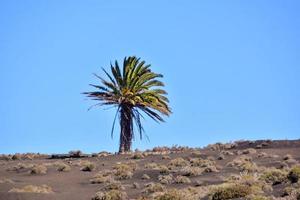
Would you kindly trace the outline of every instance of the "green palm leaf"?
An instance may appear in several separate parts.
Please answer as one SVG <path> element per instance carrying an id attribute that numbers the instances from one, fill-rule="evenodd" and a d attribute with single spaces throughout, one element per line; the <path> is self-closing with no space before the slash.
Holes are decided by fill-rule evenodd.
<path id="1" fill-rule="evenodd" d="M 164 83 L 159 80 L 163 75 L 154 73 L 150 70 L 151 65 L 146 65 L 145 61 L 140 61 L 140 58 L 133 56 L 125 57 L 123 61 L 122 72 L 117 61 L 110 66 L 111 74 L 109 74 L 104 68 L 103 70 L 108 79 L 108 81 L 95 74 L 96 77 L 100 79 L 101 85 L 89 84 L 99 91 L 87 92 L 83 93 L 94 100 L 100 101 L 101 102 L 95 105 L 99 106 L 110 105 L 117 106 L 116 114 L 114 118 L 111 135 L 113 135 L 116 120 L 118 116 L 121 129 L 120 138 L 120 152 L 126 151 L 130 151 L 132 140 L 134 136 L 134 123 L 136 127 L 141 139 L 144 131 L 141 121 L 142 116 L 141 111 L 157 122 L 164 122 L 163 116 L 168 116 L 171 114 L 171 110 L 168 105 L 169 101 L 166 96 L 167 92 L 163 89 Z"/>

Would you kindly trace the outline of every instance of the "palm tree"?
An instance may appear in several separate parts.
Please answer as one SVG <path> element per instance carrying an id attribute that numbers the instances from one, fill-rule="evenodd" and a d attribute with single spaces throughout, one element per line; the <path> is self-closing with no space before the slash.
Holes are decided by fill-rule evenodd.
<path id="1" fill-rule="evenodd" d="M 130 57 L 125 57 L 123 63 L 123 69 L 122 72 L 117 61 L 115 61 L 115 65 L 111 64 L 111 75 L 106 70 L 102 68 L 108 79 L 108 81 L 95 74 L 94 75 L 101 80 L 102 85 L 97 85 L 89 84 L 98 90 L 96 91 L 83 93 L 89 97 L 100 102 L 93 106 L 112 106 L 117 108 L 115 117 L 113 123 L 111 135 L 113 135 L 114 127 L 116 118 L 118 117 L 120 125 L 120 136 L 119 153 L 127 152 L 131 150 L 132 141 L 134 136 L 134 123 L 135 123 L 141 139 L 144 131 L 141 120 L 144 116 L 140 113 L 144 113 L 157 122 L 164 122 L 164 121 L 161 115 L 169 116 L 171 114 L 171 110 L 167 103 L 169 103 L 166 91 L 161 88 L 165 85 L 158 79 L 163 77 L 163 75 L 152 72 L 150 68 L 151 65 L 146 65 L 144 61 L 140 61 L 140 59 L 134 56 Z"/>

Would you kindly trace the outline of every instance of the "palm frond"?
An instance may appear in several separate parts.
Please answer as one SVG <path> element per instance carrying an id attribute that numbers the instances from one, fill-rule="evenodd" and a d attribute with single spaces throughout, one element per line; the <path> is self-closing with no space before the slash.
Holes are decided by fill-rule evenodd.
<path id="1" fill-rule="evenodd" d="M 168 117 L 171 113 L 171 109 L 168 104 L 167 92 L 163 89 L 164 83 L 159 79 L 163 78 L 163 75 L 152 72 L 150 68 L 151 66 L 133 55 L 129 57 L 125 57 L 123 61 L 122 71 L 117 61 L 110 65 L 111 73 L 108 73 L 103 67 L 102 69 L 108 80 L 106 80 L 96 74 L 93 74 L 100 80 L 102 85 L 94 84 L 89 84 L 97 90 L 97 91 L 88 92 L 82 93 L 93 100 L 101 101 L 100 102 L 90 107 L 112 105 L 117 107 L 113 122 L 111 133 L 111 137 L 113 137 L 116 119 L 118 118 L 122 127 L 121 121 L 129 123 L 130 130 L 133 138 L 134 128 L 134 123 L 141 140 L 145 132 L 142 123 L 143 116 L 142 113 L 144 113 L 149 117 L 157 122 L 164 122 L 163 115 Z M 127 109 L 127 112 L 121 116 L 122 109 Z"/>

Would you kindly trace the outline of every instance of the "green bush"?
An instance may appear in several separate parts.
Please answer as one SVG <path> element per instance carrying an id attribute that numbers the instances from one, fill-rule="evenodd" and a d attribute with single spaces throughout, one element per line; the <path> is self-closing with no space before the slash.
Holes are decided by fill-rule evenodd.
<path id="1" fill-rule="evenodd" d="M 266 171 L 260 176 L 260 180 L 262 180 L 266 182 L 267 183 L 271 183 L 273 185 L 279 184 L 285 181 L 286 179 L 286 173 L 284 171 L 277 169 L 272 169 L 267 171 Z"/>
<path id="2" fill-rule="evenodd" d="M 290 171 L 288 175 L 288 179 L 293 183 L 295 183 L 299 181 L 300 177 L 300 166 L 297 166 L 293 167 Z"/>

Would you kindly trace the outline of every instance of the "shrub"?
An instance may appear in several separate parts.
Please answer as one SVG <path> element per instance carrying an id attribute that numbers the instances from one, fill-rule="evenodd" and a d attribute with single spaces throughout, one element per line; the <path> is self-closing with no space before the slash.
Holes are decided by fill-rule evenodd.
<path id="1" fill-rule="evenodd" d="M 259 169 L 258 168 L 254 162 L 252 162 L 252 159 L 250 157 L 246 156 L 241 156 L 237 158 L 236 158 L 232 161 L 227 164 L 227 166 L 232 167 L 233 167 L 240 170 L 241 171 L 251 172 L 255 172 Z"/>
<path id="2" fill-rule="evenodd" d="M 183 167 L 189 165 L 189 162 L 184 159 L 180 157 L 178 158 L 176 158 L 170 161 L 168 165 L 170 167 Z"/>
<path id="3" fill-rule="evenodd" d="M 84 161 L 80 163 L 81 167 L 81 169 L 79 170 L 84 171 L 89 171 L 89 172 L 94 170 L 95 168 L 95 164 L 89 161 Z"/>
<path id="4" fill-rule="evenodd" d="M 64 163 L 60 162 L 61 163 L 57 163 L 55 164 L 57 168 L 57 171 L 63 172 L 67 172 L 71 170 L 71 167 L 68 165 Z"/>
<path id="5" fill-rule="evenodd" d="M 207 159 L 195 158 L 191 159 L 190 160 L 191 166 L 203 167 L 214 166 L 215 166 L 216 162 L 215 164 L 215 161 Z"/>
<path id="6" fill-rule="evenodd" d="M 179 171 L 181 172 L 183 176 L 197 176 L 202 174 L 204 170 L 202 168 L 198 167 L 193 167 L 187 166 L 183 168 Z"/>
<path id="7" fill-rule="evenodd" d="M 144 193 L 148 194 L 151 193 L 158 192 L 162 192 L 166 189 L 165 188 L 162 184 L 158 183 L 151 183 L 153 182 L 146 184 L 144 189 L 143 192 Z"/>
<path id="8" fill-rule="evenodd" d="M 14 171 L 19 172 L 25 170 L 31 169 L 34 165 L 31 164 L 19 163 L 15 166 L 11 167 L 6 170 L 10 171 Z"/>
<path id="9" fill-rule="evenodd" d="M 237 184 L 233 184 L 229 185 L 223 185 L 216 188 L 211 195 L 211 199 L 214 200 L 225 200 L 229 199 L 240 198 L 245 197 L 251 193 L 251 189 L 249 186 Z"/>
<path id="10" fill-rule="evenodd" d="M 170 172 L 169 168 L 167 166 L 163 165 L 162 165 L 160 166 L 159 167 L 159 172 L 162 174 L 166 174 Z"/>
<path id="11" fill-rule="evenodd" d="M 138 153 L 134 153 L 131 157 L 131 159 L 143 159 L 144 157 L 144 155 L 140 152 L 136 152 Z"/>
<path id="12" fill-rule="evenodd" d="M 9 191 L 9 192 L 16 193 L 41 193 L 46 194 L 53 193 L 52 188 L 50 186 L 44 185 L 40 186 L 30 185 L 26 185 L 28 186 L 23 186 L 25 187 L 18 189 L 20 188 L 14 188 L 10 190 Z"/>
<path id="13" fill-rule="evenodd" d="M 43 165 L 36 165 L 32 167 L 30 171 L 30 174 L 46 174 L 47 172 L 47 167 L 46 167 Z"/>
<path id="14" fill-rule="evenodd" d="M 181 175 L 177 176 L 176 176 L 174 180 L 176 182 L 174 183 L 180 184 L 187 183 L 191 183 L 191 181 L 188 177 L 184 176 L 179 176 Z"/>
<path id="15" fill-rule="evenodd" d="M 124 164 L 128 165 L 131 169 L 133 171 L 135 171 L 138 167 L 137 163 L 135 162 L 137 161 L 131 161 L 133 160 L 123 163 Z"/>
<path id="16" fill-rule="evenodd" d="M 131 165 L 125 164 L 116 164 L 118 165 L 114 166 L 114 175 L 120 180 L 128 179 L 132 178 L 133 174 L 133 170 L 134 170 Z"/>
<path id="17" fill-rule="evenodd" d="M 11 157 L 13 161 L 14 160 L 21 160 L 21 154 L 17 153 L 15 154 Z"/>
<path id="18" fill-rule="evenodd" d="M 82 161 L 81 163 L 80 161 L 80 166 L 81 166 L 80 170 L 86 172 L 90 172 L 94 170 L 95 168 L 95 164 L 89 161 Z"/>
<path id="19" fill-rule="evenodd" d="M 207 172 L 219 172 L 219 171 L 216 166 L 212 166 L 214 165 L 205 167 L 204 171 Z"/>
<path id="20" fill-rule="evenodd" d="M 293 183 L 295 183 L 299 181 L 300 177 L 300 166 L 296 166 L 294 167 L 289 171 L 288 175 L 288 179 Z"/>
<path id="21" fill-rule="evenodd" d="M 158 164 L 153 162 L 154 163 L 148 163 L 143 166 L 147 169 L 150 169 L 159 170 L 159 165 Z"/>
<path id="22" fill-rule="evenodd" d="M 198 150 L 199 151 L 196 150 L 192 152 L 191 155 L 193 157 L 201 157 L 203 154 Z"/>
<path id="23" fill-rule="evenodd" d="M 124 190 L 124 188 L 121 183 L 120 181 L 110 180 L 110 182 L 107 182 L 104 187 L 104 190 L 108 191 L 111 190 Z"/>
<path id="24" fill-rule="evenodd" d="M 155 199 L 156 200 L 182 200 L 184 199 L 184 195 L 182 194 L 183 193 L 177 190 L 173 189 L 171 190 L 169 190 L 163 193 L 156 196 Z"/>
<path id="25" fill-rule="evenodd" d="M 173 181 L 173 176 L 171 175 L 159 175 L 158 178 L 159 182 L 163 184 L 171 184 Z"/>
<path id="26" fill-rule="evenodd" d="M 92 200 L 127 200 L 128 198 L 127 199 L 127 194 L 125 192 L 117 190 L 112 190 L 105 192 L 101 192 L 101 191 L 96 193 L 92 198 Z"/>
<path id="27" fill-rule="evenodd" d="M 285 181 L 286 179 L 286 173 L 284 171 L 277 169 L 271 169 L 266 171 L 260 176 L 260 180 L 262 180 L 268 183 L 271 183 L 273 185 L 279 184 Z"/>

